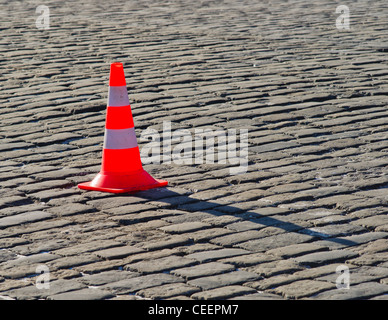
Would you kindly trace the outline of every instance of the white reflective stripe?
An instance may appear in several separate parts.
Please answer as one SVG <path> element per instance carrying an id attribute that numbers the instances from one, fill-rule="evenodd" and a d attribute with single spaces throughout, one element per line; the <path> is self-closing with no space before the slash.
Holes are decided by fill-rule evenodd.
<path id="1" fill-rule="evenodd" d="M 137 141 L 136 137 L 135 128 L 130 128 L 128 129 L 105 129 L 104 146 L 105 149 L 125 149 L 137 147 Z"/>
<path id="2" fill-rule="evenodd" d="M 129 99 L 128 95 L 127 88 L 126 86 L 109 86 L 108 97 L 108 106 L 116 107 L 117 106 L 128 106 L 129 104 Z"/>

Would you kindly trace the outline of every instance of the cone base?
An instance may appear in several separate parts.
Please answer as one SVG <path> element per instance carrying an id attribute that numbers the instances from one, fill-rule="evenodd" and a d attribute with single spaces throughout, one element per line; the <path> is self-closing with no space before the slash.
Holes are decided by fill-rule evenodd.
<path id="1" fill-rule="evenodd" d="M 116 193 L 130 193 L 147 190 L 160 187 L 167 186 L 168 182 L 164 180 L 155 179 L 150 175 L 143 169 L 135 173 L 129 174 L 123 174 L 119 175 L 115 174 L 109 174 L 100 172 L 92 181 L 78 184 L 78 188 L 86 190 L 99 191 L 103 192 Z"/>

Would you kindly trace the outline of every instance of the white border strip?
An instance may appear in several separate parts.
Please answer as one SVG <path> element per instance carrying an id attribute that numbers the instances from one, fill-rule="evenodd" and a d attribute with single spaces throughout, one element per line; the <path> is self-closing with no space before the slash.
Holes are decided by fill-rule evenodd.
<path id="1" fill-rule="evenodd" d="M 129 105 L 129 99 L 128 95 L 127 88 L 126 86 L 111 86 L 109 87 L 108 96 L 108 100 L 107 105 L 112 107 L 127 106 Z"/>
<path id="2" fill-rule="evenodd" d="M 105 149 L 124 149 L 133 148 L 138 146 L 136 137 L 135 128 L 129 128 L 127 129 L 105 129 L 104 146 Z"/>

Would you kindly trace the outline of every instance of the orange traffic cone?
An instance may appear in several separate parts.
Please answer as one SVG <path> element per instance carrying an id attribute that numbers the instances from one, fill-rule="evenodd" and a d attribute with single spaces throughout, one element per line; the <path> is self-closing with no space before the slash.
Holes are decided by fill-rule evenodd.
<path id="1" fill-rule="evenodd" d="M 125 77 L 122 63 L 117 62 L 111 64 L 109 86 L 108 100 L 101 170 L 92 181 L 78 184 L 79 189 L 91 190 L 115 193 L 122 193 L 131 192 L 166 186 L 169 182 L 155 179 L 143 169 L 136 137 L 133 119 L 127 91 Z"/>

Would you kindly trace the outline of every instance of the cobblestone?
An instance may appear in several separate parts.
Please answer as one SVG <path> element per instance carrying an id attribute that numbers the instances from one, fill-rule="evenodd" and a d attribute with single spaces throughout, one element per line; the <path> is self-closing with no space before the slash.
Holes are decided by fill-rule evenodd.
<path id="1" fill-rule="evenodd" d="M 178 278 L 171 275 L 162 273 L 163 274 L 154 274 L 137 277 L 134 277 L 130 279 L 125 279 L 114 282 L 108 283 L 100 287 L 103 289 L 109 290 L 115 294 L 121 294 L 134 293 L 140 290 L 167 284 L 184 282 Z"/>
<path id="2" fill-rule="evenodd" d="M 234 286 L 227 286 L 210 290 L 203 291 L 196 293 L 192 294 L 192 298 L 200 300 L 222 300 L 232 298 L 236 296 L 242 296 L 251 294 L 255 293 L 255 290 L 244 286 L 232 285 Z"/>
<path id="3" fill-rule="evenodd" d="M 241 284 L 245 282 L 254 280 L 260 278 L 257 274 L 245 271 L 234 271 L 234 272 L 219 274 L 221 275 L 215 275 L 207 277 L 203 277 L 188 281 L 188 284 L 201 288 L 205 290 L 213 289 L 218 287 L 232 285 Z"/>
<path id="4" fill-rule="evenodd" d="M 296 261 L 302 264 L 308 265 L 311 266 L 315 266 L 329 263 L 334 262 L 340 262 L 354 257 L 358 255 L 357 254 L 351 251 L 347 250 L 333 250 L 329 251 L 326 251 L 314 253 L 312 253 L 295 258 Z"/>
<path id="5" fill-rule="evenodd" d="M 234 270 L 236 268 L 232 265 L 223 263 L 213 262 L 208 262 L 210 263 L 205 263 L 194 266 L 178 269 L 174 270 L 173 273 L 186 279 L 191 279 L 199 277 L 211 276 L 217 274 L 225 272 Z"/>
<path id="6" fill-rule="evenodd" d="M 386 2 L 368 0 L 350 6 L 350 29 L 336 29 L 336 4 L 327 0 L 265 3 L 253 0 L 196 2 L 172 0 L 168 3 L 88 0 L 70 4 L 54 0 L 48 4 L 52 17 L 49 29 L 39 29 L 35 23 L 38 15 L 35 2 L 1 2 L 2 25 L 0 32 L 0 103 L 0 299 L 79 299 L 83 300 L 192 299 L 292 299 L 358 299 L 385 300 L 387 296 L 388 187 L 387 88 Z M 193 146 L 192 163 L 173 162 L 144 163 L 145 169 L 157 178 L 168 179 L 168 187 L 121 195 L 79 190 L 76 184 L 92 179 L 100 169 L 106 111 L 109 64 L 116 61 L 123 62 L 139 148 L 143 151 L 149 141 L 140 137 L 150 127 L 159 133 L 162 143 L 171 142 L 173 148 L 183 147 L 182 141 L 163 136 L 165 121 L 170 123 L 172 132 L 184 128 L 193 138 L 197 128 L 221 132 L 248 130 L 248 167 L 238 174 L 231 174 L 230 168 L 238 165 L 239 154 L 222 154 L 220 144 L 214 144 L 215 160 L 212 164 Z M 337 266 L 349 267 L 350 290 L 336 289 Z M 50 290 L 37 290 L 38 266 L 49 268 Z M 242 151 L 241 136 L 237 135 L 237 145 Z"/>
<path id="7" fill-rule="evenodd" d="M 60 293 L 49 296 L 48 297 L 49 300 L 98 300 L 109 299 L 115 297 L 113 294 L 108 291 L 104 291 L 99 289 L 91 288 L 84 288 L 86 289 L 75 290 L 68 292 Z"/>
<path id="8" fill-rule="evenodd" d="M 33 286 L 24 287 L 8 291 L 10 297 L 18 300 L 35 299 L 39 299 L 58 294 L 85 288 L 87 286 L 81 283 L 76 280 L 70 279 L 72 280 L 64 280 L 60 280 L 50 281 L 50 287 L 45 290 L 41 290 Z"/>
<path id="9" fill-rule="evenodd" d="M 374 282 L 366 282 L 352 286 L 349 290 L 336 290 L 336 289 L 323 292 L 316 295 L 313 299 L 337 300 L 346 300 L 361 299 L 365 299 L 387 293 L 388 291 L 387 285 Z"/>
<path id="10" fill-rule="evenodd" d="M 156 299 L 166 299 L 178 296 L 190 296 L 195 293 L 200 291 L 199 288 L 182 283 L 173 284 L 169 284 L 156 287 L 140 290 L 138 294 L 147 298 Z"/>

